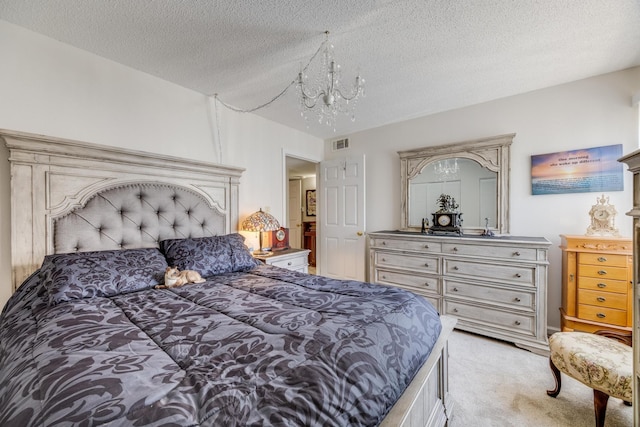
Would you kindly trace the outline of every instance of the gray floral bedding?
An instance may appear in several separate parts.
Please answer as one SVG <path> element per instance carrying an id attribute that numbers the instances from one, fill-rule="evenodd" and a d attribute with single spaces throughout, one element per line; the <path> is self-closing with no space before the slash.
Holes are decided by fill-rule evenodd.
<path id="1" fill-rule="evenodd" d="M 157 426 L 375 426 L 383 419 L 429 354 L 442 328 L 437 312 L 425 299 L 395 288 L 351 281 L 342 281 L 261 265 L 207 277 L 207 282 L 169 289 L 156 289 L 147 281 L 145 285 L 83 295 L 73 288 L 72 297 L 62 298 L 60 285 L 51 290 L 52 273 L 40 271 L 31 276 L 12 297 L 0 316 L 0 426 L 64 426 L 68 425 Z"/>

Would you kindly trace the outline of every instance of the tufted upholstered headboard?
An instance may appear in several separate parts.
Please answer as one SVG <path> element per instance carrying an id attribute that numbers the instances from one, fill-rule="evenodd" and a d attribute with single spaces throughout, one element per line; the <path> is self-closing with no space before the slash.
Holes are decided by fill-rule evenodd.
<path id="1" fill-rule="evenodd" d="M 13 131 L 0 130 L 0 137 L 9 149 L 11 168 L 11 233 L 12 275 L 14 289 L 40 266 L 45 255 L 56 253 L 156 246 L 161 239 L 211 236 L 236 231 L 238 224 L 238 199 L 239 179 L 244 169 L 185 159 Z"/>
<path id="2" fill-rule="evenodd" d="M 54 253 L 149 247 L 156 247 L 161 240 L 168 239 L 211 236 L 225 234 L 225 214 L 212 207 L 199 195 L 180 187 L 166 184 L 142 183 L 124 185 L 102 191 L 87 201 L 85 205 L 77 208 L 62 217 L 54 219 L 53 226 Z"/>

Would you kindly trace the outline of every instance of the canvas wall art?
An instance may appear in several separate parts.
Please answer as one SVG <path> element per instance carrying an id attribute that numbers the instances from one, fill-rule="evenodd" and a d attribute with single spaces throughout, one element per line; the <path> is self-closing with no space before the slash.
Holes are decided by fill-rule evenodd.
<path id="1" fill-rule="evenodd" d="M 572 193 L 593 192 L 623 191 L 623 164 L 616 160 L 622 156 L 622 144 L 613 145 L 536 155 L 531 156 L 532 195 L 538 195 Z"/>

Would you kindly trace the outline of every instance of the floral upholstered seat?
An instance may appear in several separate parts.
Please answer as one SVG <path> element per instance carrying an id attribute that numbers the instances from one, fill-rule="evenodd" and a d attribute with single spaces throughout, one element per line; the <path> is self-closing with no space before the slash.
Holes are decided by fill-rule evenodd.
<path id="1" fill-rule="evenodd" d="M 604 418 L 609 395 L 631 403 L 632 398 L 633 360 L 632 347 L 609 337 L 596 334 L 580 332 L 559 332 L 552 335 L 549 340 L 550 354 L 550 365 L 556 380 L 556 389 L 547 392 L 550 396 L 555 397 L 559 394 L 561 385 L 560 371 L 594 389 L 594 404 L 596 415 L 596 426 L 604 425 Z"/>

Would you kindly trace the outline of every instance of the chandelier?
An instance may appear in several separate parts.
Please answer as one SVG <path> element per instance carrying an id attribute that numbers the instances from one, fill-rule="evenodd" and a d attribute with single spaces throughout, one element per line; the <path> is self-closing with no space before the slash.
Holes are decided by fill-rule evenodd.
<path id="1" fill-rule="evenodd" d="M 459 168 L 457 158 L 452 159 L 440 160 L 434 163 L 434 171 L 440 181 L 446 181 L 453 180 L 458 178 Z"/>
<path id="2" fill-rule="evenodd" d="M 325 31 L 325 39 L 318 52 L 322 51 L 321 68 L 313 78 L 308 75 L 306 71 L 315 57 L 315 54 L 305 68 L 301 68 L 296 81 L 296 86 L 299 90 L 301 113 L 306 122 L 310 116 L 315 116 L 318 122 L 333 127 L 335 132 L 336 119 L 339 114 L 345 114 L 355 121 L 355 106 L 359 97 L 365 96 L 364 89 L 365 80 L 358 74 L 355 78 L 355 82 L 351 88 L 342 87 L 341 77 L 341 66 L 335 62 L 333 55 L 333 46 L 329 41 L 329 32 Z"/>
<path id="3" fill-rule="evenodd" d="M 304 67 L 301 66 L 298 74 L 286 87 L 270 100 L 251 108 L 246 109 L 235 107 L 223 101 L 217 93 L 213 95 L 216 103 L 220 103 L 232 111 L 243 113 L 252 113 L 263 108 L 267 107 L 282 97 L 294 85 L 299 89 L 299 101 L 301 109 L 301 115 L 308 124 L 309 116 L 315 116 L 318 122 L 333 127 L 334 133 L 336 129 L 336 120 L 338 115 L 343 114 L 350 116 L 351 120 L 355 122 L 355 107 L 359 98 L 365 96 L 364 88 L 365 80 L 358 74 L 352 87 L 346 88 L 342 86 L 342 75 L 340 65 L 336 63 L 333 57 L 333 46 L 329 41 L 329 31 L 325 31 L 325 39 Z M 320 69 L 311 76 L 306 72 L 320 53 L 322 53 L 322 58 Z M 217 109 L 216 110 L 216 123 L 218 122 Z"/>

